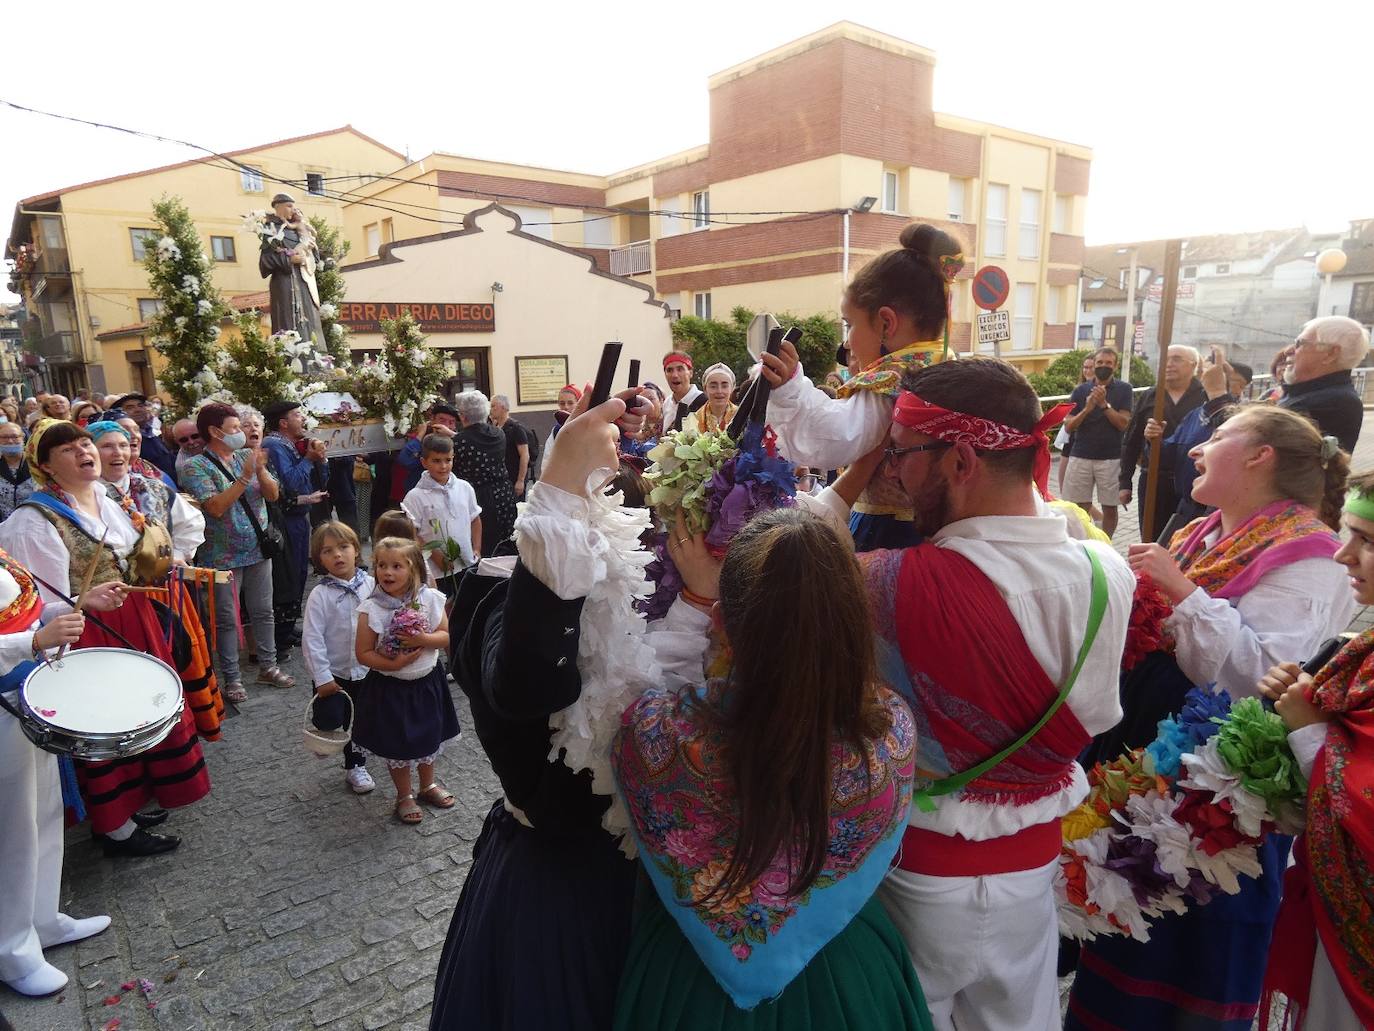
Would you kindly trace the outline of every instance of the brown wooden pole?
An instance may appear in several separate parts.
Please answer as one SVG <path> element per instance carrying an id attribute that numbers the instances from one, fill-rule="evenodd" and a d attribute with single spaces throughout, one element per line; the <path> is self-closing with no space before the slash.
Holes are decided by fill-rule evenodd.
<path id="1" fill-rule="evenodd" d="M 1169 347 L 1171 343 L 1177 296 L 1177 287 L 1181 260 L 1182 240 L 1176 239 L 1167 242 L 1165 252 L 1158 338 L 1159 351 L 1154 400 L 1153 419 L 1162 424 L 1166 399 L 1165 372 Z M 1142 539 L 1149 542 L 1154 540 L 1158 529 L 1155 524 L 1162 450 L 1162 439 L 1151 447 L 1147 470 L 1147 484 L 1143 507 Z M 1134 312 L 1127 312 L 1132 325 L 1127 329 L 1133 339 L 1134 327 Z"/>

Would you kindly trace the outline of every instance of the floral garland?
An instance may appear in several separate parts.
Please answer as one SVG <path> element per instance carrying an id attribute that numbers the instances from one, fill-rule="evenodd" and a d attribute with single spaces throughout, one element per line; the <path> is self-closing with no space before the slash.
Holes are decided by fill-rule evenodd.
<path id="1" fill-rule="evenodd" d="M 341 383 L 333 389 L 348 391 L 371 414 L 381 416 L 388 436 L 401 436 L 411 431 L 419 421 L 421 413 L 439 398 L 439 389 L 445 378 L 444 359 L 431 349 L 413 316 L 407 312 L 395 320 L 382 320 L 381 326 L 384 337 L 383 352 L 379 359 L 369 359 L 338 377 Z"/>
<path id="2" fill-rule="evenodd" d="M 1099 935 L 1124 934 L 1148 942 L 1151 922 L 1167 913 L 1183 913 L 1189 904 L 1204 905 L 1219 893 L 1238 894 L 1241 875 L 1256 877 L 1262 872 L 1257 850 L 1270 832 L 1293 834 L 1302 828 L 1307 783 L 1288 745 L 1284 720 L 1251 697 L 1232 703 L 1227 693 L 1194 687 L 1178 716 L 1160 722 L 1157 740 L 1090 771 L 1088 800 L 1063 819 L 1064 842 L 1055 884 L 1061 934 L 1089 941 Z"/>
<path id="3" fill-rule="evenodd" d="M 321 259 L 316 270 L 316 282 L 321 304 L 319 310 L 324 338 L 324 345 L 336 368 L 345 368 L 352 360 L 348 329 L 338 320 L 339 306 L 347 288 L 340 269 L 350 249 L 350 242 L 342 239 L 339 229 L 320 216 L 311 216 L 308 221 L 313 230 Z"/>
<path id="4" fill-rule="evenodd" d="M 219 350 L 220 321 L 233 313 L 212 284 L 212 263 L 202 251 L 199 234 L 183 201 L 173 196 L 154 203 L 153 214 L 159 226 L 157 239 L 146 240 L 144 264 L 151 289 L 160 301 L 160 309 L 149 321 L 150 335 L 157 350 L 166 358 L 166 366 L 157 376 L 179 412 L 189 411 L 218 388 L 209 386 L 222 354 Z"/>
<path id="5" fill-rule="evenodd" d="M 795 505 L 796 481 L 793 464 L 776 453 L 776 437 L 760 423 L 750 423 L 738 444 L 724 431 L 701 432 L 694 424 L 664 435 L 647 456 L 652 463 L 644 475 L 652 487 L 648 500 L 665 530 L 658 535 L 653 546 L 654 559 L 647 571 L 656 591 L 640 604 L 641 611 L 651 621 L 662 617 L 683 588 L 682 580 L 666 548 L 668 536 L 681 512 L 689 533 L 705 532 L 708 549 L 721 558 L 735 535 L 758 512 Z"/>

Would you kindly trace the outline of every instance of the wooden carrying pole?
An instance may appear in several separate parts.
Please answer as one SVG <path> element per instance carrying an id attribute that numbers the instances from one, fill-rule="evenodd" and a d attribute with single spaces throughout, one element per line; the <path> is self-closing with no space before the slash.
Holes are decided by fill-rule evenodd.
<path id="1" fill-rule="evenodd" d="M 1167 394 L 1165 383 L 1165 371 L 1171 339 L 1176 305 L 1178 280 L 1181 260 L 1182 239 L 1168 240 L 1165 251 L 1158 337 L 1159 353 L 1152 418 L 1162 425 Z M 1153 542 L 1157 534 L 1155 519 L 1158 496 L 1162 448 L 1157 444 L 1150 448 L 1147 470 L 1146 494 L 1143 503 L 1142 541 Z M 1128 319 L 1131 323 L 1127 331 L 1133 339 L 1134 327 L 1134 312 L 1128 312 Z"/>

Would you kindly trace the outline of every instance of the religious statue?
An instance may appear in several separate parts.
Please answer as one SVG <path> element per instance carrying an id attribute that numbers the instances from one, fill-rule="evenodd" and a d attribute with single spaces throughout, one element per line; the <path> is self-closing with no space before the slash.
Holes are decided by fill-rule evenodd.
<path id="1" fill-rule="evenodd" d="M 264 219 L 266 232 L 260 233 L 261 246 L 259 261 L 260 275 L 270 279 L 270 316 L 272 332 L 295 331 L 303 342 L 310 342 L 317 351 L 325 351 L 325 341 L 320 318 L 320 303 L 315 271 L 321 259 L 313 230 L 290 194 L 280 193 L 272 198 L 273 213 Z"/>

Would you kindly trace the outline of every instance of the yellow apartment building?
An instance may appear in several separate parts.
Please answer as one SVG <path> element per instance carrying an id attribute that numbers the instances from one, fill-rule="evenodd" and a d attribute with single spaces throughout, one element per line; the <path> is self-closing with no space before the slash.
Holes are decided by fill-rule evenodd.
<path id="1" fill-rule="evenodd" d="M 465 213 L 495 201 L 520 215 L 526 232 L 587 252 L 603 270 L 648 283 L 674 312 L 726 319 L 734 306 L 808 314 L 837 311 L 844 283 L 869 258 L 894 244 L 902 227 L 912 219 L 937 223 L 965 242 L 966 269 L 955 289 L 952 339 L 961 350 L 974 350 L 968 280 L 979 266 L 996 263 L 1009 273 L 1012 338 L 1001 353 L 1033 372 L 1073 345 L 1091 152 L 1089 148 L 932 111 L 935 55 L 922 47 L 849 23 L 840 23 L 709 77 L 710 142 L 606 177 L 433 153 L 355 191 L 343 211 L 354 258 L 376 257 L 388 243 L 456 229 Z"/>
<path id="2" fill-rule="evenodd" d="M 206 254 L 213 256 L 215 283 L 226 296 L 262 291 L 256 239 L 242 230 L 243 216 L 250 210 L 267 208 L 273 194 L 285 188 L 310 211 L 342 226 L 343 203 L 333 194 L 403 164 L 404 156 L 350 127 L 344 127 L 231 152 L 222 157 L 194 160 L 59 189 L 18 201 L 10 230 L 8 254 L 17 258 L 12 278 L 30 316 L 25 335 L 26 351 L 42 360 L 45 386 L 69 393 L 85 385 L 100 393 L 155 389 L 151 349 L 144 336 L 120 334 L 119 329 L 142 325 L 156 308 L 142 262 L 144 239 L 150 233 L 152 204 L 166 194 L 183 198 L 200 231 Z"/>

